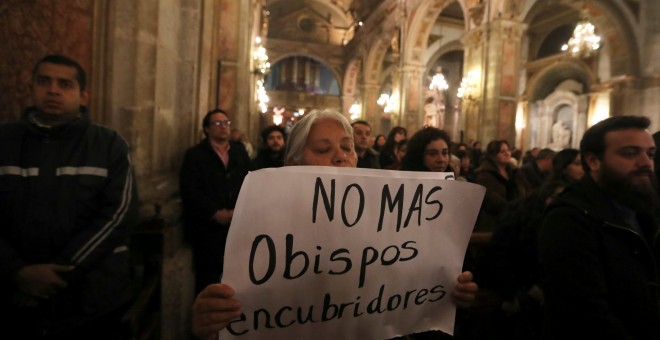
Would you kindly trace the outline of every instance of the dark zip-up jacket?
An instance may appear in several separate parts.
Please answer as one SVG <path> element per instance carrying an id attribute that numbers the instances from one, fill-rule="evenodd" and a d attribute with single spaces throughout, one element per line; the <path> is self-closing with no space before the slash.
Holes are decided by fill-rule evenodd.
<path id="1" fill-rule="evenodd" d="M 11 277 L 22 267 L 33 264 L 50 263 L 75 265 L 75 270 L 63 275 L 69 286 L 50 300 L 40 302 L 40 313 L 33 323 L 40 333 L 49 333 L 82 323 L 126 303 L 131 298 L 128 246 L 129 235 L 138 218 L 138 199 L 127 142 L 113 130 L 91 123 L 84 109 L 81 117 L 69 123 L 49 129 L 37 128 L 28 118 L 33 109 L 27 109 L 20 121 L 0 125 L 0 288 L 0 308 L 11 313 L 18 312 L 10 300 L 16 289 Z"/>
<path id="2" fill-rule="evenodd" d="M 579 183 L 569 187 L 549 208 L 539 234 L 539 254 L 545 299 L 544 339 L 660 339 L 660 301 L 659 297 L 658 258 L 660 252 L 659 227 L 656 215 L 636 213 L 641 230 L 626 222 L 617 206 L 590 176 L 586 175 Z"/>

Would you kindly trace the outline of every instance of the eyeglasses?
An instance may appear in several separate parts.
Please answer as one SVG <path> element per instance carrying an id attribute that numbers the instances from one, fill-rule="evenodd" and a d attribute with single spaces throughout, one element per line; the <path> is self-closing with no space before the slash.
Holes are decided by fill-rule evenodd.
<path id="1" fill-rule="evenodd" d="M 231 125 L 231 121 L 227 120 L 224 120 L 220 121 L 213 121 L 208 124 L 211 126 L 218 126 L 222 127 L 229 126 Z"/>

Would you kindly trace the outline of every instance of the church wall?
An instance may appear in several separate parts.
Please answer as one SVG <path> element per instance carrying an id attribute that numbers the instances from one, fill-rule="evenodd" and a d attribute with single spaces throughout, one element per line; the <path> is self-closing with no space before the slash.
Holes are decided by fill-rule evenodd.
<path id="1" fill-rule="evenodd" d="M 22 110 L 31 103 L 30 83 L 33 66 L 40 58 L 47 54 L 64 54 L 78 61 L 87 72 L 89 78 L 93 77 L 90 71 L 91 62 L 92 16 L 93 0 L 69 1 L 56 1 L 42 0 L 36 1 L 4 0 L 0 6 L 0 42 L 0 111 L 0 122 L 18 119 Z"/>

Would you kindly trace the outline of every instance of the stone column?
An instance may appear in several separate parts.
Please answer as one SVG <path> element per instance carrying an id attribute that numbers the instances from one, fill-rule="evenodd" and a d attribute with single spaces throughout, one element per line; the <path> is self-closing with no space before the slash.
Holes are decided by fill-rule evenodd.
<path id="1" fill-rule="evenodd" d="M 379 85 L 376 83 L 366 83 L 361 86 L 361 98 L 363 117 L 372 127 L 372 134 L 378 134 L 381 129 L 382 108 L 377 103 L 379 96 Z"/>
<path id="2" fill-rule="evenodd" d="M 465 47 L 464 54 L 464 60 L 463 79 L 467 79 L 468 74 L 472 72 L 478 76 L 471 78 L 472 82 L 464 84 L 469 86 L 464 88 L 464 96 L 459 100 L 460 112 L 461 110 L 459 127 L 462 137 L 461 141 L 467 143 L 476 140 L 480 140 L 484 146 L 488 142 L 481 139 L 480 126 L 481 110 L 483 106 L 482 89 L 482 77 L 483 52 L 484 48 L 483 39 L 483 29 L 477 28 L 463 34 L 462 41 Z"/>
<path id="3" fill-rule="evenodd" d="M 526 25 L 514 20 L 496 19 L 490 25 L 490 36 L 487 41 L 484 77 L 484 101 L 484 108 L 480 128 L 480 134 L 485 142 L 495 139 L 505 139 L 511 143 L 515 142 L 515 118 L 517 105 L 518 83 L 521 66 L 520 53 L 521 37 Z"/>
<path id="4" fill-rule="evenodd" d="M 404 64 L 400 77 L 400 112 L 399 112 L 401 124 L 407 128 L 410 135 L 411 135 L 422 127 L 424 115 L 423 104 L 424 94 L 423 83 L 421 78 L 425 70 L 425 65 L 413 64 Z"/>

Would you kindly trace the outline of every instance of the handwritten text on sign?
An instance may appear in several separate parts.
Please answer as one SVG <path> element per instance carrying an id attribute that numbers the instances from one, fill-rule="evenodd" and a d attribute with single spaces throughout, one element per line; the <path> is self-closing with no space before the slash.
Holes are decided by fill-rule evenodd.
<path id="1" fill-rule="evenodd" d="M 286 167 L 277 169 L 265 169 L 250 173 L 243 184 L 227 241 L 223 282 L 233 287 L 243 307 L 243 316 L 221 332 L 222 338 L 252 339 L 335 338 L 381 339 L 433 329 L 453 334 L 455 310 L 449 295 L 460 272 L 464 254 L 485 191 L 483 187 L 464 182 L 443 180 L 446 174 L 321 167 Z"/>

